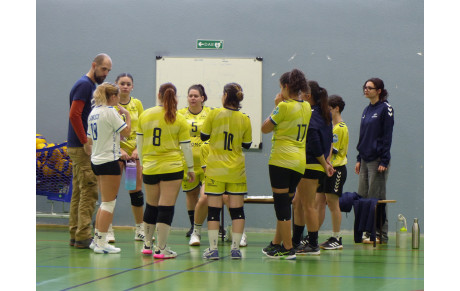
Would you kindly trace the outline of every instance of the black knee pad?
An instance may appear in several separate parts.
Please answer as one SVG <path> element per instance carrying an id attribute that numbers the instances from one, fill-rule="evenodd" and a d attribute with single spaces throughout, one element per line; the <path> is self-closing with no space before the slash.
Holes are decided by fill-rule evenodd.
<path id="1" fill-rule="evenodd" d="M 291 209 L 290 204 L 291 206 L 290 198 L 288 193 L 278 194 L 274 193 L 273 195 L 274 199 L 274 205 L 276 216 L 279 221 L 286 221 L 291 219 Z"/>
<path id="2" fill-rule="evenodd" d="M 144 212 L 143 221 L 147 223 L 148 224 L 156 224 L 158 215 L 158 207 L 150 205 L 147 203 L 146 202 L 146 207 Z"/>
<path id="3" fill-rule="evenodd" d="M 174 214 L 174 206 L 158 206 L 158 216 L 157 223 L 163 223 L 168 225 L 171 226 Z"/>
<path id="4" fill-rule="evenodd" d="M 207 220 L 210 221 L 220 221 L 220 215 L 222 208 L 220 208 L 208 206 L 208 215 Z"/>
<path id="5" fill-rule="evenodd" d="M 244 207 L 239 207 L 241 208 L 229 208 L 230 215 L 232 220 L 239 219 L 245 219 Z"/>
<path id="6" fill-rule="evenodd" d="M 131 193 L 130 192 L 131 204 L 133 206 L 139 207 L 144 205 L 144 195 L 142 191 L 137 191 L 139 192 Z"/>

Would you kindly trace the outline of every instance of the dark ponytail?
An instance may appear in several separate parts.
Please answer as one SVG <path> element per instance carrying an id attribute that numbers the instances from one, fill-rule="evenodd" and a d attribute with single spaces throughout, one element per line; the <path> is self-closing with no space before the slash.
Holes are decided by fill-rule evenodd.
<path id="1" fill-rule="evenodd" d="M 308 85 L 310 88 L 311 95 L 315 103 L 319 105 L 321 109 L 321 114 L 327 125 L 329 125 L 331 121 L 331 119 L 328 102 L 328 94 L 326 89 L 319 86 L 319 84 L 315 81 L 308 81 Z"/>

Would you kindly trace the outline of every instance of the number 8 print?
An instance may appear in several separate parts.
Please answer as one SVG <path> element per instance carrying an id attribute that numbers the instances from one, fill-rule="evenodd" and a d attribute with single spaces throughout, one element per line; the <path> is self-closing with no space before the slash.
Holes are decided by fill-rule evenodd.
<path id="1" fill-rule="evenodd" d="M 161 142 L 161 128 L 154 128 L 153 133 L 153 145 L 156 146 L 160 146 Z"/>

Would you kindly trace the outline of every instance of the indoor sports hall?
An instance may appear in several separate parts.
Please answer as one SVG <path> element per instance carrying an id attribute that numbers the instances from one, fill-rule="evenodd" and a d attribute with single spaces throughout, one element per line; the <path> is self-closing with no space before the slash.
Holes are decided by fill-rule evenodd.
<path id="1" fill-rule="evenodd" d="M 35 266 L 28 285 L 38 290 L 204 290 L 293 290 L 304 288 L 315 290 L 422 290 L 426 288 L 430 274 L 425 263 L 425 204 L 426 190 L 425 139 L 425 42 L 424 15 L 428 8 L 427 1 L 414 0 L 400 1 L 361 0 L 221 1 L 204 0 L 138 1 L 103 0 L 86 1 L 41 0 L 35 3 L 36 63 L 36 121 L 36 185 L 31 184 L 30 191 L 37 193 L 32 208 L 34 222 L 26 223 L 35 230 L 35 258 L 26 263 Z M 252 127 L 252 145 L 244 150 L 248 191 L 245 205 L 247 246 L 241 248 L 242 260 L 230 259 L 231 242 L 218 237 L 219 260 L 206 260 L 201 257 L 209 245 L 206 221 L 203 226 L 200 246 L 190 246 L 186 234 L 191 227 L 184 190 L 179 191 L 167 245 L 178 254 L 175 259 L 157 259 L 141 253 L 143 242 L 133 240 L 135 224 L 130 199 L 123 174 L 113 214 L 113 227 L 119 254 L 97 254 L 90 250 L 69 246 L 69 212 L 72 193 L 72 161 L 67 158 L 67 138 L 69 119 L 69 94 L 76 81 L 89 71 L 94 56 L 102 52 L 110 56 L 113 66 L 104 81 L 113 83 L 119 74 L 128 73 L 133 76 L 132 96 L 140 100 L 145 110 L 157 105 L 160 85 L 170 81 L 177 87 L 178 109 L 187 107 L 187 88 L 194 84 L 203 84 L 207 94 L 206 107 L 221 107 L 224 85 L 231 82 L 239 83 L 244 93 L 241 111 L 249 116 Z M 272 134 L 261 133 L 262 124 L 275 108 L 275 97 L 280 91 L 280 76 L 295 68 L 304 71 L 306 79 L 317 81 L 331 95 L 341 95 L 346 105 L 341 115 L 348 128 L 349 142 L 346 166 L 348 173 L 342 192 L 354 193 L 358 191 L 359 178 L 355 172 L 363 111 L 370 103 L 363 94 L 366 80 L 377 77 L 383 80 L 394 115 L 389 173 L 386 185 L 386 202 L 368 210 L 370 216 L 357 220 L 356 207 L 343 210 L 340 231 L 343 249 L 323 250 L 316 256 L 296 256 L 295 260 L 270 259 L 262 251 L 275 236 L 276 218 L 273 202 L 257 203 L 258 198 L 270 199 L 273 195 L 268 166 L 272 145 Z M 360 231 L 357 221 L 363 221 L 376 231 L 380 222 L 374 218 L 383 208 L 388 222 L 388 242 L 374 245 L 357 242 Z M 319 244 L 331 237 L 332 223 L 330 211 L 326 206 L 325 219 L 319 231 Z M 221 224 L 226 231 L 231 222 L 229 211 L 224 207 Z M 417 218 L 420 235 L 413 233 L 418 245 L 412 246 L 412 226 Z M 94 211 L 101 206 L 100 196 Z"/>

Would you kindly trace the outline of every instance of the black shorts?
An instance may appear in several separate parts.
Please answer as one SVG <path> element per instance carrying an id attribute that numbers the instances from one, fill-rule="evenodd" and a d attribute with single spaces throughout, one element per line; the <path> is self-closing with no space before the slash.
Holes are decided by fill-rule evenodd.
<path id="1" fill-rule="evenodd" d="M 318 179 L 320 184 L 321 183 L 323 182 L 321 181 L 325 178 L 323 177 L 327 177 L 326 173 L 321 171 L 314 170 L 308 169 L 306 169 L 302 178 L 311 179 Z"/>
<path id="2" fill-rule="evenodd" d="M 285 168 L 272 165 L 269 165 L 269 174 L 272 188 L 281 189 L 289 188 L 289 193 L 295 193 L 296 188 L 302 176 L 302 174 L 293 170 Z"/>
<path id="3" fill-rule="evenodd" d="M 117 161 L 119 160 L 105 163 L 98 165 L 94 165 L 91 161 L 91 167 L 93 171 L 96 176 L 103 175 L 121 175 L 121 170 L 119 165 Z"/>
<path id="4" fill-rule="evenodd" d="M 347 176 L 347 170 L 345 165 L 337 167 L 334 168 L 336 171 L 332 177 L 327 177 L 327 176 L 323 179 L 323 183 L 318 187 L 318 193 L 322 193 L 335 194 L 341 197 L 343 189 Z"/>
<path id="5" fill-rule="evenodd" d="M 171 173 L 161 174 L 151 175 L 147 175 L 143 174 L 143 182 L 148 185 L 153 185 L 157 184 L 161 181 L 183 180 L 184 171 L 182 169 L 182 171 Z"/>

